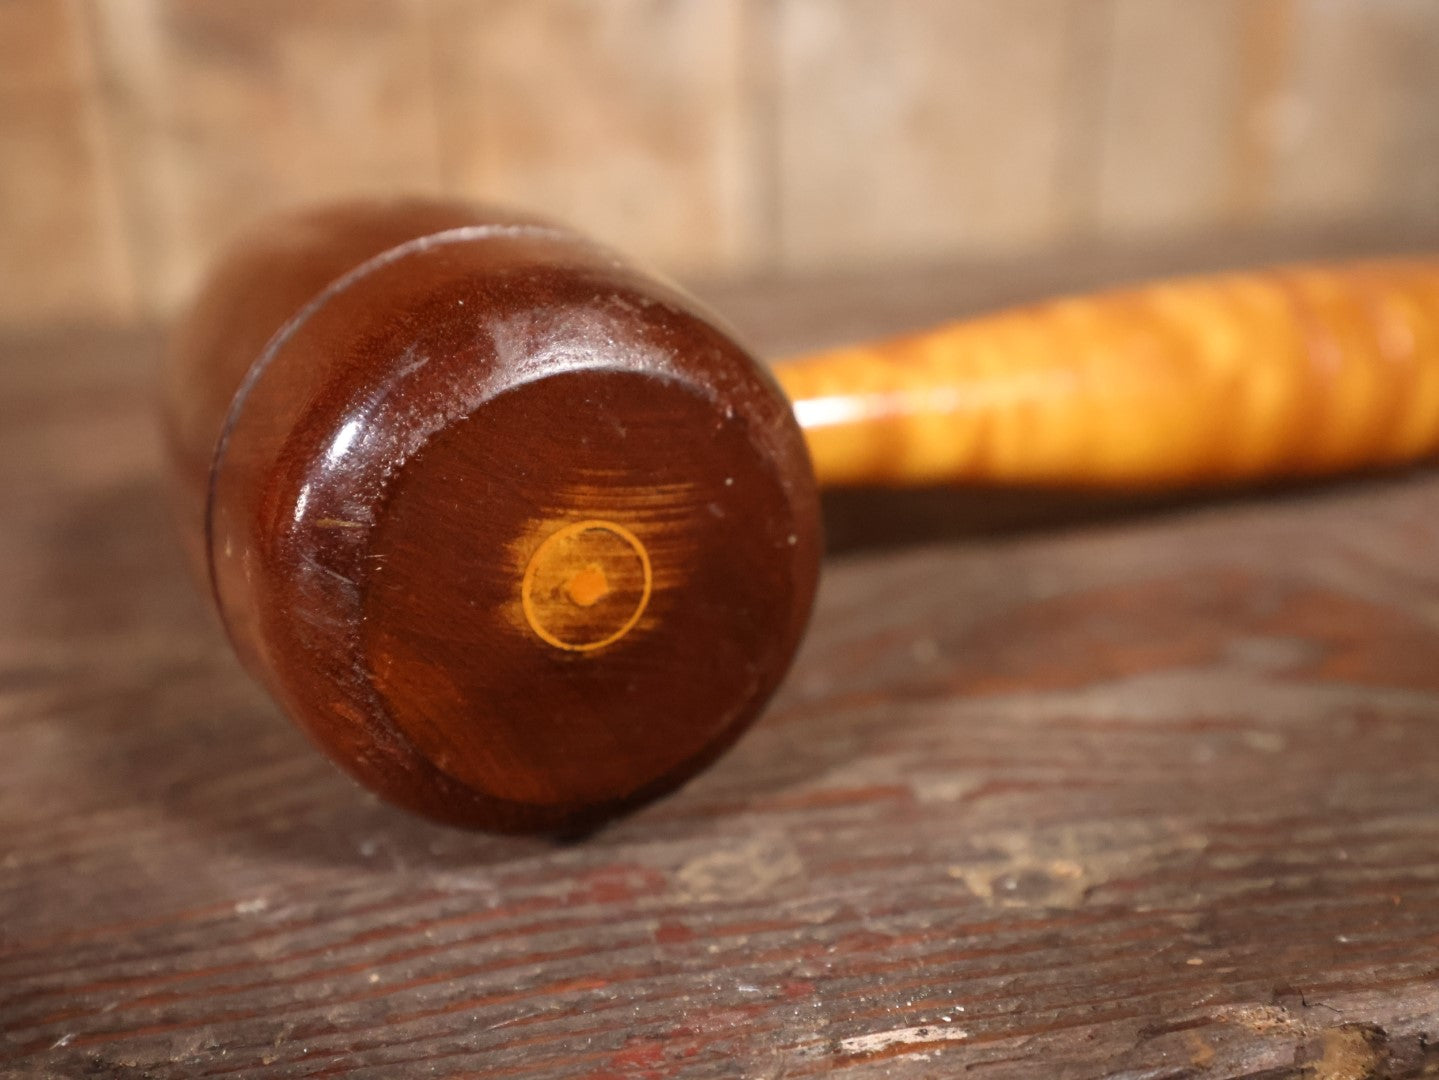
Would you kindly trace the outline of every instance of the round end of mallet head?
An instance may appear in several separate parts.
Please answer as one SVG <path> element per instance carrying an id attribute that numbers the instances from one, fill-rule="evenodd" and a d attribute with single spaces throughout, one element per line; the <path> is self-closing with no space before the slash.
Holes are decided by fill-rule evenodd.
<path id="1" fill-rule="evenodd" d="M 805 461 L 782 459 L 736 410 L 685 380 L 644 371 L 584 370 L 553 374 L 508 389 L 431 439 L 397 476 L 369 547 L 374 569 L 364 602 L 363 647 L 372 683 L 396 728 L 435 769 L 479 797 L 455 816 L 494 815 L 488 826 L 569 825 L 602 817 L 681 783 L 730 744 L 757 715 L 787 670 L 812 604 L 819 552 L 814 490 L 801 474 Z"/>
<path id="2" fill-rule="evenodd" d="M 578 830 L 679 785 L 736 739 L 782 681 L 814 599 L 821 543 L 816 483 L 792 408 L 770 376 L 690 298 L 568 231 L 543 224 L 505 222 L 455 228 L 400 245 L 338 278 L 292 321 L 252 369 L 218 451 L 209 489 L 208 546 L 217 602 L 241 656 L 291 716 L 352 776 L 395 803 L 450 823 L 501 830 Z"/>

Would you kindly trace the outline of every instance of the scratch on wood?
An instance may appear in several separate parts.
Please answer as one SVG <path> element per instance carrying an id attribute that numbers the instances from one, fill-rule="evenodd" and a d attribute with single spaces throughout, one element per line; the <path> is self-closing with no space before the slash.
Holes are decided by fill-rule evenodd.
<path id="1" fill-rule="evenodd" d="M 307 555 L 304 558 L 304 563 L 312 569 L 335 579 L 352 588 L 357 587 L 357 583 L 337 570 L 322 564 L 311 556 Z"/>
<path id="2" fill-rule="evenodd" d="M 848 1056 L 871 1054 L 897 1046 L 917 1046 L 941 1042 L 966 1040 L 969 1036 L 968 1030 L 959 1028 L 927 1025 L 894 1029 L 843 1039 L 839 1045 L 840 1053 Z"/>

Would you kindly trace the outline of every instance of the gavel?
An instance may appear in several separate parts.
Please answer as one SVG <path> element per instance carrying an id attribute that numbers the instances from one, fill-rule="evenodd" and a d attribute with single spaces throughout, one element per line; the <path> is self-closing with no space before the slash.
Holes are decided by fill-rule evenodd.
<path id="1" fill-rule="evenodd" d="M 718 757 L 758 715 L 785 675 L 809 619 L 823 548 L 818 490 L 827 486 L 962 484 L 1162 490 L 1326 474 L 1417 461 L 1439 449 L 1439 261 L 1391 259 L 1199 277 L 1044 303 L 908 336 L 762 365 L 697 300 L 566 227 L 522 214 L 432 200 L 344 205 L 272 220 L 223 259 L 173 335 L 163 415 L 186 551 L 243 663 L 288 714 L 350 775 L 391 802 L 444 822 L 501 831 L 581 831 L 675 788 Z"/>

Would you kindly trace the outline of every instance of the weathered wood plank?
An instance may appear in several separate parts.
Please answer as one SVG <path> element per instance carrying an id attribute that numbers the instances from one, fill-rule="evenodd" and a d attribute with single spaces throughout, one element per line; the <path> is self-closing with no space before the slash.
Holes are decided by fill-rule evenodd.
<path id="1" fill-rule="evenodd" d="M 821 0 L 781 0 L 776 36 L 779 55 L 777 95 L 780 255 L 785 266 L 810 267 L 1025 248 L 1063 233 L 1062 165 L 1065 147 L 1069 6 L 1064 0 L 1016 0 L 998 5 L 981 0 L 930 0 L 901 4 L 870 0 L 838 5 Z"/>
<path id="2" fill-rule="evenodd" d="M 1152 234 L 1165 230 L 1193 233 L 1220 224 L 1233 226 L 1242 211 L 1241 188 L 1253 182 L 1239 173 L 1263 171 L 1262 157 L 1251 149 L 1265 102 L 1253 82 L 1282 62 L 1287 23 L 1285 0 L 1218 0 L 1200 5 L 1180 0 L 1110 0 L 1104 9 L 1109 25 L 1104 114 L 1097 136 L 1101 148 L 1095 225 L 1109 234 Z"/>
<path id="3" fill-rule="evenodd" d="M 763 248 L 751 151 L 754 133 L 746 55 L 751 5 L 694 0 L 590 0 L 543 4 L 512 0 L 435 0 L 434 24 L 440 90 L 442 151 L 447 185 L 466 194 L 527 206 L 580 225 L 628 252 L 670 269 L 731 271 L 752 266 Z"/>
<path id="4" fill-rule="evenodd" d="M 715 276 L 1061 249 L 1077 236 L 1158 237 L 1346 222 L 1432 223 L 1439 218 L 1439 8 L 1429 0 L 925 0 L 896 5 L 878 0 L 621 0 L 377 0 L 209 4 L 188 0 L 8 0 L 0 9 L 0 324 L 166 313 L 187 293 L 204 261 L 244 221 L 283 204 L 355 194 L 441 190 L 526 204 L 574 222 L 666 269 Z"/>
<path id="5" fill-rule="evenodd" d="M 954 502 L 903 533 L 901 507 L 871 499 L 868 532 L 831 564 L 808 644 L 772 713 L 721 763 L 681 793 L 581 842 L 561 845 L 467 835 L 419 822 L 375 803 L 337 775 L 248 685 L 189 591 L 165 532 L 143 365 L 154 344 L 129 337 L 7 337 L 0 372 L 0 669 L 0 1067 L 20 1076 L 754 1076 L 1207 1077 L 1417 1076 L 1437 1064 L 1431 1036 L 1439 1027 L 1439 664 L 1439 478 L 1426 474 L 985 536 Z M 974 273 L 729 296 L 729 305 L 762 347 L 816 342 L 844 310 L 853 332 L 936 318 L 975 303 L 1088 281 L 1120 264 L 1080 260 L 1033 278 Z"/>
<path id="6" fill-rule="evenodd" d="M 1287 82 L 1269 211 L 1276 217 L 1292 221 L 1335 219 L 1439 221 L 1439 214 L 1439 9 L 1425 0 L 1312 0 L 1302 5 Z"/>
<path id="7" fill-rule="evenodd" d="M 115 4 L 90 0 L 107 90 L 126 216 L 137 248 L 145 302 L 150 311 L 169 311 L 186 296 L 216 249 L 252 219 L 284 205 L 356 195 L 431 192 L 440 184 L 426 12 L 419 0 L 331 0 L 300 4 L 277 0 L 215 5 L 178 0 L 144 0 Z"/>
<path id="8" fill-rule="evenodd" d="M 79 3 L 71 0 L 18 0 L 0 5 L 0 238 L 0 323 L 12 324 L 80 317 L 128 317 L 134 313 L 134 287 L 103 130 L 92 46 Z"/>

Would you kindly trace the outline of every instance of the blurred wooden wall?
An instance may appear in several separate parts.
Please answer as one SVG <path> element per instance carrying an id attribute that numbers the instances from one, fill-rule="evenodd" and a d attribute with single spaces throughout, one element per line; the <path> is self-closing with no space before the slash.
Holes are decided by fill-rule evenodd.
<path id="1" fill-rule="evenodd" d="M 1172 236 L 1328 222 L 1439 222 L 1439 0 L 0 0 L 0 323 L 153 316 L 174 308 L 218 245 L 247 220 L 272 207 L 348 194 L 404 191 L 468 194 L 522 203 L 583 225 L 627 250 L 680 274 L 726 276 L 1037 250 L 1087 239 Z"/>

